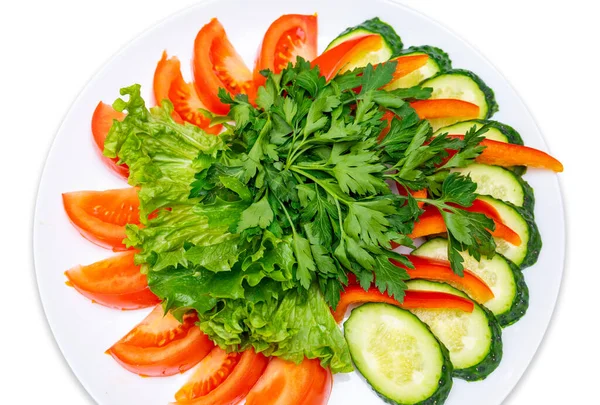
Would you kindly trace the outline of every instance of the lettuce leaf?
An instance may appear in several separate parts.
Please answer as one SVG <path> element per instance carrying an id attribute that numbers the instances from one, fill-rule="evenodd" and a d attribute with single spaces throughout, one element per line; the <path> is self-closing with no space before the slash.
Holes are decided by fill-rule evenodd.
<path id="1" fill-rule="evenodd" d="M 271 297 L 265 298 L 261 296 L 257 298 L 252 296 L 252 289 L 246 293 L 246 299 L 236 299 L 222 300 L 214 310 L 200 315 L 200 328 L 221 347 L 228 350 L 253 347 L 256 351 L 298 363 L 304 358 L 320 358 L 324 367 L 331 367 L 332 372 L 349 372 L 353 369 L 348 348 L 341 331 L 335 322 L 319 288 L 315 283 L 307 290 L 296 288 L 282 292 L 271 286 Z M 256 287 L 263 291 L 269 287 L 262 284 Z"/>
<path id="2" fill-rule="evenodd" d="M 128 183 L 133 186 L 143 186 L 139 192 L 141 217 L 143 222 L 152 211 L 175 204 L 193 204 L 198 201 L 189 198 L 194 175 L 206 166 L 206 156 L 215 156 L 218 151 L 227 148 L 220 137 L 206 134 L 199 128 L 190 124 L 180 125 L 171 118 L 172 104 L 165 100 L 162 106 L 148 110 L 140 94 L 140 84 L 121 89 L 121 95 L 128 96 L 127 100 L 120 98 L 112 106 L 119 111 L 127 111 L 127 115 L 123 121 L 114 123 L 105 141 L 104 155 L 111 158 L 119 157 L 119 162 L 128 165 L 130 172 Z M 200 152 L 204 158 L 198 159 Z"/>

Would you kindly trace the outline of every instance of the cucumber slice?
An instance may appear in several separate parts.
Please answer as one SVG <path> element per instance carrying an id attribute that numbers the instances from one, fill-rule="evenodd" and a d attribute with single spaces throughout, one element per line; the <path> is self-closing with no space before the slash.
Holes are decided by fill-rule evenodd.
<path id="1" fill-rule="evenodd" d="M 508 202 L 518 207 L 523 208 L 529 212 L 533 212 L 534 204 L 535 200 L 533 190 L 526 181 L 522 179 L 513 172 L 502 167 L 479 164 L 471 164 L 470 166 L 451 170 L 465 175 L 469 174 L 471 178 L 477 185 L 477 193 L 483 195 L 488 195 L 500 200 Z"/>
<path id="2" fill-rule="evenodd" d="M 387 90 L 391 90 L 399 88 L 407 88 L 415 86 L 422 82 L 424 80 L 434 76 L 437 74 L 451 69 L 451 60 L 445 52 L 439 48 L 428 46 L 419 46 L 415 47 L 411 47 L 401 52 L 401 56 L 410 55 L 421 55 L 425 54 L 429 56 L 427 63 L 419 69 L 405 76 L 394 81 L 387 86 L 386 87 Z"/>
<path id="3" fill-rule="evenodd" d="M 387 402 L 400 405 L 428 405 L 443 404 L 451 390 L 453 369 L 446 348 L 437 339 L 426 325 L 410 312 L 388 304 L 378 303 L 369 303 L 354 309 L 344 325 L 344 333 L 354 362 L 357 368 L 377 393 Z"/>
<path id="4" fill-rule="evenodd" d="M 522 269 L 533 265 L 537 260 L 541 249 L 542 243 L 540 234 L 533 218 L 532 214 L 509 203 L 503 202 L 492 197 L 488 196 L 480 196 L 479 198 L 491 205 L 497 210 L 504 224 L 517 233 L 520 237 L 522 242 L 520 246 L 513 245 L 501 239 L 495 238 L 497 249 L 495 249 Z"/>
<path id="5" fill-rule="evenodd" d="M 502 334 L 500 326 L 494 315 L 487 309 L 474 302 L 473 312 L 469 313 L 457 310 L 431 309 L 415 309 L 410 311 L 426 323 L 434 334 L 447 347 L 454 369 L 454 377 L 472 381 L 483 380 L 497 368 L 502 358 Z M 446 284 L 423 280 L 407 281 L 408 288 L 412 290 L 444 292 L 468 298 L 466 294 Z"/>
<path id="6" fill-rule="evenodd" d="M 390 56 L 399 54 L 403 47 L 402 40 L 390 25 L 382 21 L 377 16 L 356 26 L 347 28 L 330 43 L 325 50 L 328 50 L 350 39 L 360 36 L 371 34 L 379 34 L 384 40 L 390 53 Z"/>
<path id="7" fill-rule="evenodd" d="M 478 130 L 484 125 L 488 124 L 488 131 L 483 136 L 488 139 L 501 142 L 523 145 L 523 141 L 519 133 L 511 127 L 498 121 L 488 120 L 481 120 L 477 119 L 475 120 L 461 121 L 461 122 L 441 128 L 434 133 L 434 136 L 444 133 L 459 135 L 465 135 L 474 125 Z"/>
<path id="8" fill-rule="evenodd" d="M 494 299 L 482 304 L 495 315 L 500 325 L 504 327 L 514 324 L 524 316 L 529 306 L 529 291 L 521 270 L 515 265 L 500 254 L 496 254 L 492 259 L 482 258 L 479 262 L 465 252 L 461 254 L 464 260 L 464 266 L 482 279 L 490 288 L 494 294 Z M 447 251 L 448 247 L 447 240 L 443 238 L 435 238 L 428 241 L 412 252 L 413 255 L 435 259 L 447 260 L 448 256 Z"/>
<path id="9" fill-rule="evenodd" d="M 428 79 L 421 83 L 421 87 L 430 87 L 434 90 L 430 99 L 441 99 L 445 98 L 458 99 L 478 105 L 480 109 L 478 119 L 489 119 L 498 109 L 493 91 L 476 75 L 470 71 L 459 69 L 455 69 L 437 75 Z M 436 129 L 453 124 L 462 120 L 459 116 L 455 118 L 443 118 L 430 120 L 431 125 Z"/>

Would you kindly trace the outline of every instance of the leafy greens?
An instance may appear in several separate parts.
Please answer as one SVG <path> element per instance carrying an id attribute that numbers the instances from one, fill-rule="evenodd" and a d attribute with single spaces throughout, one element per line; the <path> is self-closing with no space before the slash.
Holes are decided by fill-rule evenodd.
<path id="1" fill-rule="evenodd" d="M 475 183 L 448 170 L 469 164 L 482 150 L 478 145 L 485 127 L 458 139 L 442 135 L 435 137 L 428 121 L 420 120 L 408 101 L 429 98 L 432 89 L 417 87 L 387 91 L 380 89 L 394 78 L 395 61 L 358 69 L 337 76 L 328 83 L 311 64 L 299 58 L 295 66 L 291 64 L 279 74 L 265 71 L 266 81 L 252 104 L 245 95 L 231 96 L 222 89 L 218 96 L 231 107 L 227 117 L 212 117 L 227 128 L 220 136 L 208 135 L 194 125 L 173 122 L 170 102 L 147 110 L 137 84 L 120 91 L 129 98 L 116 100 L 114 108 L 128 113 L 123 121 L 114 123 L 105 142 L 105 156 L 118 158 L 130 168 L 129 184 L 139 187 L 142 226 L 128 225 L 126 243 L 140 251 L 136 258 L 148 278 L 150 288 L 177 317 L 192 309 L 198 311 L 200 328 L 221 347 L 234 351 L 248 348 L 298 362 L 304 357 L 317 358 L 336 373 L 353 369 L 345 342 L 328 309 L 336 307 L 351 272 L 365 289 L 373 283 L 380 290 L 402 302 L 408 276 L 404 269 L 390 263 L 390 258 L 411 268 L 408 259 L 392 250 L 392 242 L 412 247 L 412 241 L 408 236 L 422 211 L 416 202 L 423 201 L 440 209 L 449 230 L 449 255 L 453 269 L 462 275 L 462 257 L 457 253 L 465 249 L 474 255 L 493 255 L 495 244 L 487 229 L 493 229 L 493 223 L 483 215 L 464 211 L 458 206 L 469 206 L 475 197 Z M 407 191 L 428 188 L 430 197 L 417 200 Z M 394 113 L 384 140 L 377 139 L 389 123 L 383 116 L 387 110 Z M 391 192 L 394 181 L 403 193 Z"/>

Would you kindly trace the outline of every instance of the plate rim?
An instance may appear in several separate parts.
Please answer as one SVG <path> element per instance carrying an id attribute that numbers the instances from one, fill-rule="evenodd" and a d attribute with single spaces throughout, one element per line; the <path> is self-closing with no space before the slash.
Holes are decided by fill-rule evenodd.
<path id="1" fill-rule="evenodd" d="M 38 181 L 32 219 L 32 236 L 31 243 L 36 285 L 40 304 L 44 314 L 45 321 L 52 335 L 55 345 L 59 350 L 64 364 L 68 365 L 71 375 L 84 390 L 88 398 L 99 404 L 103 404 L 102 399 L 96 396 L 90 384 L 80 378 L 57 335 L 48 310 L 40 280 L 41 258 L 39 258 L 39 217 L 42 204 L 40 191 L 47 177 L 47 169 L 51 156 L 56 152 L 58 136 L 62 132 L 71 113 L 84 97 L 93 83 L 101 77 L 116 60 L 133 46 L 161 27 L 196 9 L 201 9 L 212 3 L 218 3 L 222 0 L 200 0 L 195 3 L 186 6 L 152 23 L 143 30 L 125 41 L 115 52 L 90 75 L 66 110 L 54 134 L 47 151 Z M 561 214 L 559 220 L 554 223 L 553 227 L 560 231 L 560 260 L 557 266 L 560 270 L 556 279 L 557 291 L 552 297 L 552 306 L 540 334 L 541 336 L 532 355 L 525 368 L 520 372 L 517 380 L 501 399 L 501 403 L 509 398 L 521 384 L 524 378 L 538 358 L 540 350 L 546 341 L 549 330 L 553 324 L 557 309 L 561 299 L 567 256 L 567 232 L 566 221 L 567 215 L 561 177 L 555 175 L 553 181 L 558 189 L 556 204 Z M 459 34 L 438 20 L 397 0 L 376 0 L 377 2 L 384 3 L 401 8 L 405 12 L 415 14 L 444 30 L 445 34 L 461 42 L 477 55 L 484 61 L 488 68 L 501 77 L 503 82 L 508 85 L 535 126 L 539 134 L 539 140 L 543 146 L 543 150 L 550 151 L 549 145 L 536 117 L 532 112 L 524 98 L 507 78 L 502 71 L 497 68 L 480 48 L 474 45 L 465 37 Z"/>

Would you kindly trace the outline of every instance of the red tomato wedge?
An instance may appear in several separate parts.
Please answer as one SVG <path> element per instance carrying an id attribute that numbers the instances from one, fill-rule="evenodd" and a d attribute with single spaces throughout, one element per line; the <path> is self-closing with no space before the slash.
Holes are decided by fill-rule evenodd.
<path id="1" fill-rule="evenodd" d="M 494 298 L 494 294 L 487 284 L 476 275 L 465 268 L 463 277 L 456 275 L 451 268 L 450 263 L 446 261 L 440 261 L 413 256 L 407 256 L 414 266 L 413 270 L 392 259 L 391 262 L 395 265 L 406 270 L 411 279 L 423 279 L 447 283 L 465 292 L 472 298 L 479 303 L 484 303 Z"/>
<path id="2" fill-rule="evenodd" d="M 163 50 L 162 59 L 158 62 L 153 79 L 153 87 L 156 105 L 161 105 L 162 101 L 169 98 L 169 92 L 172 83 L 178 74 L 180 75 L 180 60 L 176 57 L 168 58 L 167 52 Z M 172 117 L 178 123 L 183 124 L 183 120 L 177 112 L 173 110 Z"/>
<path id="3" fill-rule="evenodd" d="M 354 38 L 344 42 L 318 56 L 310 65 L 319 67 L 320 74 L 325 77 L 327 81 L 335 77 L 338 73 L 342 73 L 355 65 L 359 61 L 366 58 L 367 54 L 374 52 L 378 52 L 385 44 L 381 36 L 377 35 L 367 35 Z"/>
<path id="4" fill-rule="evenodd" d="M 180 60 L 176 57 L 168 58 L 167 52 L 164 51 L 161 59 L 158 63 L 155 72 L 153 80 L 153 87 L 156 105 L 160 105 L 163 99 L 169 99 L 169 92 L 172 83 L 176 77 L 181 75 L 180 68 Z"/>
<path id="5" fill-rule="evenodd" d="M 286 67 L 289 62 L 295 63 L 298 56 L 311 62 L 317 55 L 317 42 L 318 28 L 316 15 L 309 15 L 290 14 L 282 16 L 273 22 L 266 32 L 256 59 L 253 75 L 255 85 L 258 87 L 265 83 L 266 78 L 260 74 L 261 70 L 269 69 L 275 73 L 278 73 Z"/>
<path id="6" fill-rule="evenodd" d="M 455 309 L 467 312 L 472 312 L 474 306 L 473 302 L 465 298 L 451 294 L 439 292 L 425 291 L 406 290 L 404 301 L 401 303 L 391 297 L 386 293 L 381 293 L 377 288 L 371 287 L 367 292 L 361 287 L 357 285 L 350 285 L 342 292 L 340 300 L 336 309 L 333 313 L 334 318 L 338 323 L 342 321 L 349 306 L 362 303 L 371 302 L 381 302 L 391 304 L 406 309 L 426 308 L 439 309 Z"/>
<path id="7" fill-rule="evenodd" d="M 479 114 L 479 106 L 459 99 L 430 99 L 426 100 L 418 100 L 410 103 L 421 119 L 451 118 L 455 117 L 458 118 L 471 119 L 478 118 Z"/>
<path id="8" fill-rule="evenodd" d="M 164 315 L 162 306 L 158 305 L 146 318 L 124 337 L 107 351 L 118 363 L 126 369 L 136 374 L 144 376 L 168 376 L 184 372 L 198 363 L 213 349 L 214 345 L 200 330 L 195 324 L 198 320 L 196 313 L 185 314 L 182 324 L 170 314 Z"/>
<path id="9" fill-rule="evenodd" d="M 215 347 L 211 351 L 198 365 L 197 369 L 192 376 L 180 390 L 175 395 L 176 402 L 181 402 L 190 401 L 208 394 L 227 379 L 241 358 L 241 353 L 234 352 L 228 353 L 219 347 Z"/>
<path id="10" fill-rule="evenodd" d="M 118 251 L 127 249 L 123 242 L 125 236 L 125 224 L 139 224 L 139 201 L 136 188 L 129 188 L 100 191 L 84 191 L 63 193 L 63 203 L 66 213 L 73 224 L 85 238 L 98 245 Z"/>
<path id="11" fill-rule="evenodd" d="M 475 159 L 479 163 L 506 167 L 519 166 L 525 166 L 546 169 L 556 172 L 562 172 L 564 168 L 561 162 L 543 151 L 525 146 L 484 139 L 479 145 L 486 146 L 482 153 Z M 463 139 L 464 135 L 448 135 L 450 136 Z"/>
<path id="12" fill-rule="evenodd" d="M 217 134 L 223 129 L 221 125 L 210 126 L 210 119 L 198 110 L 206 108 L 199 98 L 193 84 L 185 82 L 180 71 L 178 71 L 172 83 L 168 95 L 174 107 L 175 112 L 186 121 L 201 128 L 206 132 L 212 134 Z"/>
<path id="13" fill-rule="evenodd" d="M 97 303 L 109 307 L 124 310 L 138 309 L 156 305 L 161 301 L 149 289 L 146 276 L 140 272 L 140 267 L 134 264 L 135 251 L 128 251 L 86 266 L 77 266 L 65 272 L 70 284 L 81 294 Z"/>
<path id="14" fill-rule="evenodd" d="M 194 43 L 193 70 L 196 89 L 200 99 L 207 109 L 217 114 L 226 115 L 229 110 L 229 105 L 223 104 L 218 97 L 219 87 L 234 95 L 240 93 L 247 94 L 251 102 L 255 97 L 255 88 L 252 77 L 252 73 L 247 67 L 228 39 L 223 27 L 217 19 L 213 18 L 210 22 L 203 27 L 198 33 Z"/>
<path id="15" fill-rule="evenodd" d="M 91 124 L 93 137 L 99 153 L 103 162 L 112 170 L 116 173 L 125 178 L 129 177 L 129 171 L 127 165 L 117 165 L 118 158 L 111 159 L 103 155 L 104 146 L 105 140 L 113 123 L 114 120 L 121 121 L 125 118 L 125 114 L 115 110 L 109 105 L 102 102 L 99 102 L 93 114 Z"/>
<path id="16" fill-rule="evenodd" d="M 243 352 L 237 364 L 229 376 L 220 384 L 206 395 L 187 401 L 178 401 L 170 405 L 234 405 L 246 397 L 247 394 L 260 378 L 269 361 L 267 357 L 259 353 L 255 353 L 254 349 L 250 349 Z"/>
<path id="17" fill-rule="evenodd" d="M 272 358 L 264 373 L 248 395 L 246 399 L 246 405 L 326 405 L 330 396 L 332 385 L 332 376 L 330 370 L 322 368 L 318 359 L 305 359 L 299 365 L 279 358 Z"/>
<path id="18" fill-rule="evenodd" d="M 412 233 L 408 236 L 414 239 L 415 238 L 433 235 L 446 232 L 447 230 L 443 217 L 436 208 L 431 207 L 427 207 L 424 213 L 415 224 Z M 520 236 L 510 228 L 499 221 L 494 220 L 495 228 L 491 233 L 494 237 L 501 238 L 518 247 L 522 242 Z"/>

